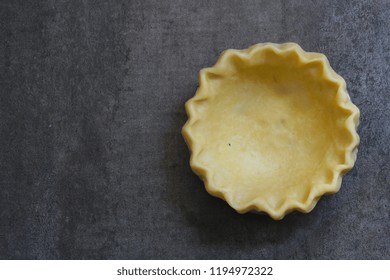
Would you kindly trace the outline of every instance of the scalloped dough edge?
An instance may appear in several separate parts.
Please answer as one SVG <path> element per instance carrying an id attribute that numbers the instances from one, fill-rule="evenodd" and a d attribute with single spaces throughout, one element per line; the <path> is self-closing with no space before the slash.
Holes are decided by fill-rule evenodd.
<path id="1" fill-rule="evenodd" d="M 261 43 L 242 50 L 229 49 L 224 51 L 220 56 L 214 66 L 200 70 L 199 75 L 199 86 L 195 96 L 186 102 L 185 107 L 188 119 L 182 129 L 182 133 L 191 154 L 190 159 L 190 165 L 194 173 L 198 175 L 202 180 L 208 193 L 224 200 L 239 213 L 253 212 L 260 213 L 265 212 L 272 218 L 276 220 L 281 220 L 289 213 L 293 211 L 308 213 L 315 207 L 319 199 L 324 195 L 333 194 L 339 191 L 342 181 L 342 176 L 347 172 L 352 169 L 355 163 L 360 139 L 356 131 L 359 124 L 360 111 L 351 101 L 346 89 L 346 83 L 344 79 L 333 70 L 324 54 L 312 52 L 305 52 L 298 44 L 289 42 L 281 44 L 271 43 Z M 333 182 L 326 184 L 312 186 L 310 193 L 305 201 L 289 200 L 285 200 L 281 207 L 273 208 L 266 202 L 258 198 L 255 199 L 245 205 L 235 205 L 232 198 L 229 193 L 223 192 L 211 184 L 208 178 L 211 178 L 211 171 L 206 167 L 199 164 L 197 157 L 202 148 L 196 145 L 191 132 L 192 125 L 199 119 L 194 109 L 195 103 L 210 98 L 202 88 L 207 84 L 207 75 L 223 75 L 231 64 L 230 62 L 233 57 L 237 57 L 250 64 L 253 57 L 267 50 L 270 50 L 277 54 L 281 55 L 286 52 L 295 52 L 302 64 L 317 62 L 321 64 L 323 69 L 323 77 L 338 84 L 337 101 L 338 106 L 348 112 L 348 116 L 345 122 L 345 127 L 350 134 L 352 140 L 345 149 L 345 163 L 337 165 L 333 168 Z"/>

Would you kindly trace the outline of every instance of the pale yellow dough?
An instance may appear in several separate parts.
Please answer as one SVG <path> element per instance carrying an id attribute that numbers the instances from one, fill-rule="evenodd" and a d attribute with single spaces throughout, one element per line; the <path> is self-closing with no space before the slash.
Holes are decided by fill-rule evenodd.
<path id="1" fill-rule="evenodd" d="M 293 210 L 310 212 L 322 194 L 338 192 L 341 184 L 341 176 L 354 166 L 359 138 L 356 132 L 359 116 L 359 109 L 351 102 L 346 90 L 345 80 L 333 71 L 324 54 L 304 52 L 296 43 L 279 44 L 265 43 L 256 45 L 244 50 L 227 50 L 221 56 L 215 66 L 200 70 L 199 87 L 195 96 L 186 103 L 186 110 L 189 118 L 182 131 L 191 152 L 190 164 L 194 172 L 202 178 L 209 193 L 225 200 L 240 213 L 251 211 L 267 212 L 273 219 L 280 219 Z"/>

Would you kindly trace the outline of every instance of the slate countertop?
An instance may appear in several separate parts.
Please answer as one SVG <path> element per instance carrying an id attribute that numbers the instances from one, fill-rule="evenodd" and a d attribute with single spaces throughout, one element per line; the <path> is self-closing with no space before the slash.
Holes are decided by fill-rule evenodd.
<path id="1" fill-rule="evenodd" d="M 1 1 L 0 13 L 0 259 L 232 259 L 390 259 L 389 217 L 390 181 L 390 75 L 390 1 L 384 1 L 76 1 Z M 256 42 L 296 42 L 308 51 L 322 52 L 327 55 L 334 69 L 346 79 L 350 96 L 361 111 L 359 132 L 361 143 L 355 168 L 345 175 L 340 193 L 322 198 L 311 214 L 292 213 L 281 221 L 274 221 L 265 216 L 236 214 L 226 203 L 207 194 L 202 183 L 189 169 L 189 154 L 180 132 L 185 121 L 184 102 L 194 95 L 197 85 L 197 74 L 200 69 L 214 64 L 221 51 L 228 48 L 246 48 Z"/>

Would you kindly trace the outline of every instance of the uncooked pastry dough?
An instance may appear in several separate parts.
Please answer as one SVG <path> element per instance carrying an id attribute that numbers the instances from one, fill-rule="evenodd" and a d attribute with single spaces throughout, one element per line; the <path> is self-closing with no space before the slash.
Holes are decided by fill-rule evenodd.
<path id="1" fill-rule="evenodd" d="M 356 132 L 359 116 L 359 110 L 351 101 L 347 93 L 344 79 L 334 72 L 324 54 L 305 52 L 296 43 L 277 44 L 265 43 L 256 45 L 244 50 L 226 50 L 213 67 L 202 69 L 199 75 L 199 87 L 195 96 L 185 104 L 188 120 L 182 131 L 191 153 L 190 165 L 192 169 L 204 182 L 207 190 L 210 194 L 225 200 L 239 213 L 244 213 L 249 211 L 266 212 L 274 219 L 282 219 L 289 211 L 296 210 L 307 213 L 312 210 L 319 198 L 324 194 L 335 193 L 340 189 L 342 175 L 354 166 L 359 138 Z"/>

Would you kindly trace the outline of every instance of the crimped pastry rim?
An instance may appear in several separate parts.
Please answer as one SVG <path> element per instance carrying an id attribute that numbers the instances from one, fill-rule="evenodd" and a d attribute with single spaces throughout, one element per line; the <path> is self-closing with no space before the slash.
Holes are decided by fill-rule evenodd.
<path id="1" fill-rule="evenodd" d="M 305 213 L 310 212 L 315 206 L 321 196 L 338 192 L 341 186 L 342 176 L 353 167 L 356 160 L 357 153 L 360 140 L 356 130 L 359 123 L 360 111 L 351 101 L 350 97 L 347 92 L 345 80 L 332 69 L 326 56 L 320 53 L 306 52 L 296 43 L 285 43 L 281 44 L 269 43 L 261 43 L 242 50 L 228 49 L 221 54 L 214 66 L 200 70 L 199 75 L 199 86 L 194 97 L 193 97 L 186 102 L 185 107 L 188 119 L 182 129 L 182 134 L 186 142 L 190 152 L 190 165 L 194 173 L 198 175 L 203 181 L 206 189 L 208 193 L 224 200 L 239 213 L 254 212 L 264 212 L 276 220 L 282 219 L 286 214 L 295 210 Z M 335 165 L 332 170 L 333 174 L 333 179 L 331 183 L 319 185 L 311 186 L 310 194 L 305 201 L 301 201 L 288 199 L 278 208 L 273 208 L 266 203 L 259 201 L 255 198 L 248 204 L 243 206 L 237 205 L 232 205 L 230 194 L 222 191 L 212 184 L 209 179 L 212 175 L 212 171 L 198 162 L 197 158 L 201 148 L 197 144 L 191 132 L 193 124 L 200 119 L 194 109 L 196 101 L 208 99 L 207 91 L 203 89 L 207 82 L 207 74 L 217 73 L 224 70 L 229 64 L 233 56 L 238 56 L 249 64 L 252 63 L 251 59 L 254 55 L 267 50 L 271 50 L 276 54 L 280 54 L 284 52 L 295 52 L 302 64 L 314 62 L 319 62 L 323 69 L 323 78 L 338 84 L 337 97 L 337 106 L 350 112 L 345 122 L 345 128 L 351 135 L 351 141 L 344 151 L 345 163 Z"/>

